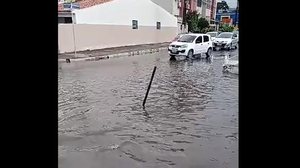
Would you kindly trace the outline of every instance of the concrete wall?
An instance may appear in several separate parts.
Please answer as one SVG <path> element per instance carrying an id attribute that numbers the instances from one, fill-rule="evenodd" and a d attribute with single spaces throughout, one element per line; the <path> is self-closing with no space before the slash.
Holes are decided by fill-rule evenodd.
<path id="1" fill-rule="evenodd" d="M 179 0 L 174 1 L 176 0 L 172 1 L 173 3 L 172 7 L 173 5 L 173 10 L 172 14 L 178 16 L 180 15 L 180 10 L 178 6 L 179 6 Z"/>
<path id="2" fill-rule="evenodd" d="M 174 0 L 151 0 L 151 1 L 160 6 L 170 13 L 173 14 L 173 1 L 176 1 Z"/>
<path id="3" fill-rule="evenodd" d="M 89 49 L 97 49 L 130 45 L 147 44 L 154 43 L 169 42 L 178 34 L 177 18 L 150 0 L 113 0 L 102 4 L 97 5 L 74 11 L 75 17 L 75 30 L 76 50 L 79 51 Z M 61 53 L 74 51 L 73 33 L 72 24 L 58 24 L 59 52 Z M 138 29 L 132 29 L 132 20 L 138 20 Z M 161 23 L 161 29 L 157 31 L 156 26 L 157 21 Z"/>
<path id="4" fill-rule="evenodd" d="M 75 24 L 74 27 L 75 32 L 76 50 L 80 51 L 88 49 L 99 49 L 103 48 L 112 47 L 132 45 L 145 44 L 166 42 L 170 42 L 176 36 L 178 31 L 177 27 L 163 27 L 159 30 L 156 29 L 156 26 L 141 26 L 139 25 L 138 29 L 132 29 L 132 26 L 110 25 L 99 25 L 79 24 Z M 60 53 L 69 52 L 73 52 L 74 50 L 72 24 L 58 24 L 58 37 L 59 51 Z"/>
<path id="5" fill-rule="evenodd" d="M 179 5 L 179 1 L 181 0 L 151 0 L 151 1 L 160 6 L 173 15 L 179 16 L 180 15 L 180 11 L 178 5 Z"/>

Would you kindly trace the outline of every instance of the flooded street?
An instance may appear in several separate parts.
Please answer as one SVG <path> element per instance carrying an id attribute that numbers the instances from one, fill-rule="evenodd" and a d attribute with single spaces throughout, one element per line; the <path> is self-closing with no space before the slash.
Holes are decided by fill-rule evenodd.
<path id="1" fill-rule="evenodd" d="M 204 59 L 170 61 L 167 51 L 157 53 L 97 61 L 85 62 L 59 63 L 59 102 L 58 106 L 59 160 L 59 168 L 66 168 L 171 168 L 238 168 L 238 75 L 222 73 L 223 55 L 226 51 L 212 52 L 215 56 L 211 62 Z M 144 111 L 142 105 L 154 65 L 157 68 L 148 97 Z M 232 50 L 232 56 L 237 55 L 237 50 Z"/>

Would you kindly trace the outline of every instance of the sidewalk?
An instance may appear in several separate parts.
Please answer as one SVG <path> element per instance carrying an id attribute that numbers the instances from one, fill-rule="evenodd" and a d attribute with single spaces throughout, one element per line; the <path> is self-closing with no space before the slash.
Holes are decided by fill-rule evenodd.
<path id="1" fill-rule="evenodd" d="M 117 57 L 128 56 L 139 55 L 151 53 L 158 52 L 161 50 L 167 49 L 167 46 L 171 43 L 167 42 L 166 43 L 148 44 L 141 45 L 127 46 L 108 48 L 85 51 L 80 51 L 76 53 L 76 57 L 75 59 L 74 53 L 75 52 L 58 54 L 58 60 L 61 61 L 66 61 L 66 59 L 70 59 L 71 63 L 73 61 L 92 61 Z"/>

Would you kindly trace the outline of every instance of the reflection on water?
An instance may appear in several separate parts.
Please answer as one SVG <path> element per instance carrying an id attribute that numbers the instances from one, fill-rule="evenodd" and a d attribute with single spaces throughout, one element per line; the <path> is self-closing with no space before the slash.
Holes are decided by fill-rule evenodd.
<path id="1" fill-rule="evenodd" d="M 232 76 L 228 77 L 222 73 L 223 60 L 210 60 L 202 59 L 169 61 L 169 57 L 166 53 L 162 52 L 157 54 L 122 58 L 93 62 L 81 62 L 69 64 L 61 63 L 59 72 L 59 167 L 65 168 L 100 167 L 185 167 L 228 167 L 233 168 L 237 167 L 237 161 L 238 149 L 237 145 L 238 137 L 238 76 Z M 154 66 L 158 66 L 146 104 L 146 108 L 143 110 L 142 103 L 151 75 Z"/>

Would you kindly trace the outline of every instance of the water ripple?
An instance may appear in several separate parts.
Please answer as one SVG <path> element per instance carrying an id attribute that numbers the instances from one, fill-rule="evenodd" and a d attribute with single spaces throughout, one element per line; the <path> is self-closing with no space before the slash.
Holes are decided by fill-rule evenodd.
<path id="1" fill-rule="evenodd" d="M 80 157 L 88 156 L 92 158 L 91 162 L 97 163 L 102 153 L 119 158 L 129 165 L 134 162 L 142 167 L 163 167 L 167 166 L 188 167 L 195 167 L 191 162 L 186 162 L 186 158 L 197 160 L 193 156 L 202 156 L 208 153 L 225 152 L 218 155 L 224 155 L 223 161 L 230 162 L 227 158 L 236 157 L 237 152 L 232 154 L 232 150 L 237 151 L 234 145 L 238 139 L 238 76 L 227 76 L 222 73 L 222 59 L 209 62 L 201 59 L 189 61 L 184 60 L 170 62 L 168 56 L 158 54 L 150 56 L 139 56 L 122 59 L 114 59 L 98 62 L 81 62 L 61 65 L 59 71 L 59 94 L 58 107 L 60 167 L 67 167 L 67 158 L 77 152 Z M 146 103 L 146 108 L 142 109 L 142 104 L 154 64 L 157 69 Z M 212 166 L 202 165 L 198 162 L 196 167 L 221 167 L 216 165 Z M 208 161 L 216 162 L 216 157 L 209 157 Z M 230 153 L 223 151 L 224 147 L 231 148 Z M 93 167 L 86 164 L 84 167 Z"/>

